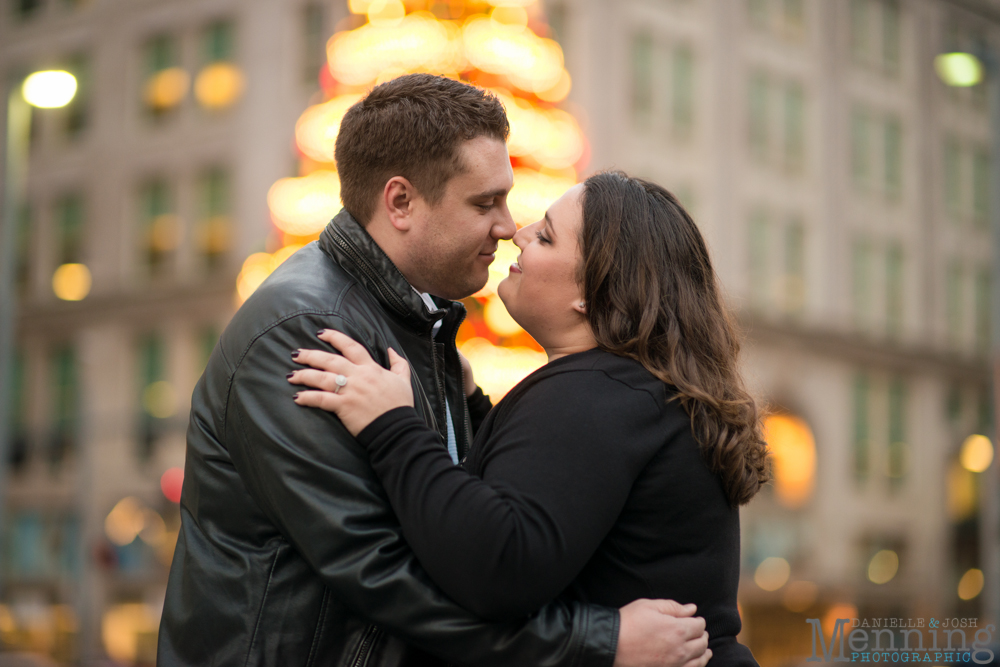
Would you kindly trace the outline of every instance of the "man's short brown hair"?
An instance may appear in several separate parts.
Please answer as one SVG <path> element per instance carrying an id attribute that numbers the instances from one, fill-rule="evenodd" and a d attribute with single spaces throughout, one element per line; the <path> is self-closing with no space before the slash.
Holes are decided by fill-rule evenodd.
<path id="1" fill-rule="evenodd" d="M 377 201 L 388 180 L 394 176 L 402 176 L 411 182 L 423 198 L 433 205 L 441 201 L 448 180 L 463 169 L 458 150 L 463 142 L 482 136 L 505 141 L 509 133 L 509 125 L 504 108 L 496 96 L 485 90 L 456 80 L 429 74 L 409 74 L 383 83 L 373 88 L 367 96 L 349 109 L 342 121 L 336 142 L 335 157 L 341 181 L 341 197 L 345 208 L 362 224 L 367 224 L 374 213 Z"/>

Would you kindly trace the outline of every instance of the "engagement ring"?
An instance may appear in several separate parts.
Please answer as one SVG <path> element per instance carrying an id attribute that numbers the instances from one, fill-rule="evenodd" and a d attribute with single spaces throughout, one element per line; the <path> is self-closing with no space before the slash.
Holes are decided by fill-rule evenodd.
<path id="1" fill-rule="evenodd" d="M 333 393 L 339 393 L 340 389 L 347 385 L 347 378 L 343 375 L 339 374 L 335 376 L 334 380 L 337 386 Z"/>

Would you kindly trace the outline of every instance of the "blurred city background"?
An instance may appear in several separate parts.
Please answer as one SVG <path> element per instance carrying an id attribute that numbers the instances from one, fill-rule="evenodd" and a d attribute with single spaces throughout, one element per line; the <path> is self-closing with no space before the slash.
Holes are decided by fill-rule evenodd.
<path id="1" fill-rule="evenodd" d="M 509 205 L 518 224 L 532 223 L 565 188 L 599 169 L 616 167 L 663 184 L 677 194 L 704 231 L 729 300 L 745 333 L 744 368 L 755 393 L 774 410 L 765 427 L 775 461 L 775 483 L 743 510 L 742 638 L 764 667 L 800 664 L 812 653 L 810 618 L 822 619 L 828 638 L 835 618 L 976 617 L 980 627 L 998 622 L 1000 562 L 991 362 L 995 134 L 1000 96 L 989 96 L 991 57 L 1000 43 L 1000 0 L 1 0 L 0 73 L 4 86 L 4 233 L 0 237 L 0 453 L 0 664 L 152 664 L 169 563 L 177 533 L 189 397 L 218 336 L 237 307 L 281 261 L 316 236 L 341 205 L 332 149 L 341 115 L 374 83 L 416 70 L 463 78 L 496 91 L 509 111 L 515 183 Z M 458 340 L 494 401 L 546 358 L 510 317 L 493 291 L 517 249 L 502 245 L 487 288 L 465 301 L 471 315 Z"/>

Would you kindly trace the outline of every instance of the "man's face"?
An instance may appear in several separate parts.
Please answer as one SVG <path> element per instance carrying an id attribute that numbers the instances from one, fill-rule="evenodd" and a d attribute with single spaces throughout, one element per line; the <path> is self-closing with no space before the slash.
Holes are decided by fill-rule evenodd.
<path id="1" fill-rule="evenodd" d="M 412 276 L 408 276 L 416 288 L 451 300 L 464 298 L 480 290 L 487 282 L 489 265 L 493 262 L 498 240 L 511 238 L 516 229 L 507 205 L 507 195 L 513 185 L 513 175 L 505 142 L 482 136 L 465 142 L 459 150 L 463 170 L 448 181 L 442 199 L 432 207 L 422 197 L 415 200 L 414 225 L 408 250 Z"/>

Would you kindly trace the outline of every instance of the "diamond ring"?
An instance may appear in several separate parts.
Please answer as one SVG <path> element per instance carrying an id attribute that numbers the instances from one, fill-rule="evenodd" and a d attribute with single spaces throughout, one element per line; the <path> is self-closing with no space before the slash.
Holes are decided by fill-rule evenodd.
<path id="1" fill-rule="evenodd" d="M 337 374 L 334 379 L 336 386 L 334 393 L 339 393 L 341 388 L 347 385 L 347 377 L 341 374 Z"/>

